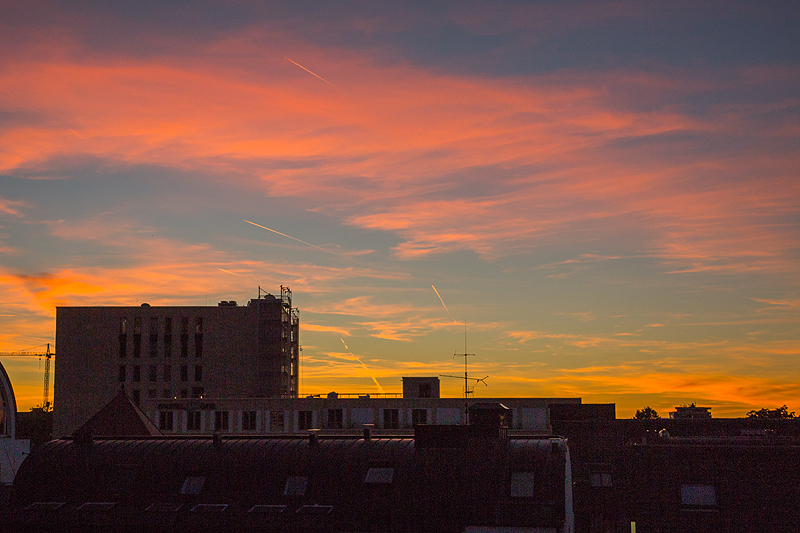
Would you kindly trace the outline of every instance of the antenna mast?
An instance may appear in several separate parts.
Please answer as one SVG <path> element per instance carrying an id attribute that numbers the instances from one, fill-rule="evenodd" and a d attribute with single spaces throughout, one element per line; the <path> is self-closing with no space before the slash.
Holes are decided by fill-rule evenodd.
<path id="1" fill-rule="evenodd" d="M 464 357 L 464 392 L 465 408 L 464 415 L 465 423 L 468 423 L 468 400 L 470 395 L 474 396 L 474 389 L 480 381 L 485 385 L 487 385 L 485 379 L 489 377 L 479 378 L 470 378 L 468 375 L 468 357 L 476 355 L 473 353 L 467 353 L 467 323 L 465 319 L 464 324 L 464 353 L 454 353 L 453 358 L 458 357 Z M 460 379 L 460 376 L 446 375 L 439 375 L 442 377 L 448 377 Z M 469 380 L 477 382 L 470 389 Z"/>

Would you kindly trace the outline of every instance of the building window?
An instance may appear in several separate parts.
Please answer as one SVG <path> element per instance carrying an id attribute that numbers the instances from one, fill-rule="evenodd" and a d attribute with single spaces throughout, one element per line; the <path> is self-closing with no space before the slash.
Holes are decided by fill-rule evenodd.
<path id="1" fill-rule="evenodd" d="M 157 393 L 156 389 L 149 389 L 148 392 L 148 399 L 153 399 L 157 398 Z"/>
<path id="2" fill-rule="evenodd" d="M 244 411 L 242 414 L 242 431 L 254 431 L 257 429 L 256 424 L 256 411 Z"/>
<path id="3" fill-rule="evenodd" d="M 119 344 L 119 357 L 124 358 L 127 354 L 127 318 L 120 318 Z"/>
<path id="4" fill-rule="evenodd" d="M 278 431 L 282 432 L 284 429 L 284 411 L 270 411 L 270 431 Z"/>
<path id="5" fill-rule="evenodd" d="M 151 317 L 150 321 L 149 338 L 149 347 L 150 357 L 157 357 L 158 330 L 158 317 Z"/>
<path id="6" fill-rule="evenodd" d="M 308 476 L 291 476 L 287 478 L 285 486 L 284 495 L 289 496 L 304 496 L 307 488 L 308 480 Z"/>
<path id="7" fill-rule="evenodd" d="M 132 378 L 133 382 L 140 382 L 141 378 L 140 371 L 140 366 L 135 364 L 132 368 Z"/>
<path id="8" fill-rule="evenodd" d="M 202 357 L 203 347 L 203 321 L 202 317 L 196 317 L 195 322 L 195 357 Z"/>
<path id="9" fill-rule="evenodd" d="M 591 478 L 591 487 L 613 487 L 613 478 L 611 473 L 607 472 L 593 472 Z"/>
<path id="10" fill-rule="evenodd" d="M 215 431 L 229 431 L 229 411 L 215 411 Z"/>
<path id="11" fill-rule="evenodd" d="M 188 411 L 187 414 L 187 430 L 192 431 L 197 431 L 201 430 L 201 411 Z"/>
<path id="12" fill-rule="evenodd" d="M 513 498 L 533 498 L 534 494 L 534 472 L 530 471 L 518 471 L 512 473 L 510 489 L 510 496 Z"/>
<path id="13" fill-rule="evenodd" d="M 157 366 L 153 364 L 148 366 L 148 378 L 150 382 L 156 382 L 157 380 Z"/>
<path id="14" fill-rule="evenodd" d="M 133 402 L 138 406 L 140 405 L 140 392 L 137 388 L 132 391 L 131 397 Z"/>
<path id="15" fill-rule="evenodd" d="M 390 484 L 393 482 L 394 474 L 394 468 L 388 467 L 372 467 L 368 469 L 364 482 L 368 484 Z"/>
<path id="16" fill-rule="evenodd" d="M 192 390 L 192 397 L 195 398 L 202 398 L 204 394 L 204 388 L 202 387 L 193 387 Z"/>
<path id="17" fill-rule="evenodd" d="M 427 424 L 427 409 L 412 409 L 412 425 L 423 424 Z"/>
<path id="18" fill-rule="evenodd" d="M 141 321 L 142 323 L 141 317 L 136 317 L 134 320 L 134 326 L 133 349 L 133 357 L 138 358 L 141 354 L 141 327 L 142 329 Z"/>
<path id="19" fill-rule="evenodd" d="M 399 409 L 383 409 L 383 429 L 399 429 Z"/>
<path id="20" fill-rule="evenodd" d="M 164 326 L 164 357 L 171 357 L 172 331 L 172 319 L 169 317 L 165 317 Z"/>
<path id="21" fill-rule="evenodd" d="M 182 365 L 180 370 L 180 374 L 181 382 L 187 382 L 188 380 L 188 366 L 186 365 Z"/>
<path id="22" fill-rule="evenodd" d="M 419 383 L 419 398 L 431 398 L 432 394 L 432 389 L 430 383 Z"/>
<path id="23" fill-rule="evenodd" d="M 181 332 L 180 345 L 181 357 L 188 357 L 188 324 L 189 320 L 188 317 L 181 317 Z"/>
<path id="24" fill-rule="evenodd" d="M 190 495 L 199 495 L 202 490 L 205 481 L 205 477 L 201 476 L 189 476 L 185 478 L 185 479 L 180 491 L 181 494 Z"/>
<path id="25" fill-rule="evenodd" d="M 171 366 L 169 365 L 164 365 L 163 368 L 163 381 L 166 382 L 170 382 L 171 380 Z"/>
<path id="26" fill-rule="evenodd" d="M 709 509 L 717 506 L 717 502 L 716 487 L 712 484 L 681 484 L 681 502 L 684 507 L 688 509 Z"/>
<path id="27" fill-rule="evenodd" d="M 161 430 L 172 431 L 174 424 L 174 416 L 173 411 L 161 411 L 159 414 L 159 429 Z"/>
<path id="28" fill-rule="evenodd" d="M 196 365 L 195 367 L 194 376 L 194 380 L 197 381 L 202 381 L 202 371 L 203 369 L 201 365 Z"/>
<path id="29" fill-rule="evenodd" d="M 126 381 L 127 377 L 126 366 L 124 365 L 119 365 L 119 370 L 118 381 L 123 383 Z"/>
<path id="30" fill-rule="evenodd" d="M 180 394 L 181 398 L 187 398 L 188 396 L 188 390 L 186 389 L 181 389 Z"/>
<path id="31" fill-rule="evenodd" d="M 173 397 L 171 389 L 163 389 L 162 394 L 163 392 L 163 398 L 171 398 Z"/>
<path id="32" fill-rule="evenodd" d="M 343 410 L 340 408 L 337 409 L 328 409 L 328 422 L 327 427 L 330 429 L 343 429 Z"/>
<path id="33" fill-rule="evenodd" d="M 313 425 L 312 418 L 312 411 L 305 410 L 303 411 L 298 411 L 298 430 L 306 430 L 311 429 Z"/>

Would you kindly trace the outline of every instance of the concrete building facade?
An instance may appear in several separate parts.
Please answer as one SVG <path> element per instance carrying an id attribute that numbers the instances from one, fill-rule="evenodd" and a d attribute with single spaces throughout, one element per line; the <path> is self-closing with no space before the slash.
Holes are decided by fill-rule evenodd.
<path id="1" fill-rule="evenodd" d="M 146 304 L 136 307 L 58 307 L 56 314 L 56 343 L 58 347 L 54 380 L 54 436 L 69 435 L 112 399 L 122 386 L 142 410 L 154 412 L 164 403 L 209 397 L 220 398 L 297 398 L 299 378 L 299 312 L 291 306 L 291 290 L 282 286 L 280 296 L 259 293 L 258 297 L 241 306 L 235 302 L 223 301 L 216 306 L 184 307 L 163 307 Z"/>
<path id="2" fill-rule="evenodd" d="M 164 435 L 199 435 L 217 433 L 225 435 L 290 434 L 305 433 L 311 430 L 319 430 L 322 434 L 360 432 L 366 424 L 371 425 L 376 434 L 412 434 L 413 427 L 418 424 L 439 425 L 465 424 L 465 400 L 460 398 L 376 398 L 309 397 L 291 399 L 269 398 L 212 398 L 176 400 L 158 403 L 144 411 Z M 554 404 L 572 403 L 581 404 L 579 398 L 481 398 L 479 402 L 496 402 L 508 406 L 507 423 L 512 433 L 550 433 L 550 406 Z"/>

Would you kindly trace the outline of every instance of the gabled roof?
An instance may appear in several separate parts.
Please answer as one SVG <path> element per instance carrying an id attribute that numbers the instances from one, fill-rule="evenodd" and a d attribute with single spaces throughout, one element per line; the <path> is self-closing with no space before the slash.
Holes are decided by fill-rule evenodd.
<path id="1" fill-rule="evenodd" d="M 89 434 L 95 436 L 153 436 L 162 435 L 161 431 L 131 399 L 126 393 L 123 385 L 115 397 L 74 433 L 79 434 Z"/>

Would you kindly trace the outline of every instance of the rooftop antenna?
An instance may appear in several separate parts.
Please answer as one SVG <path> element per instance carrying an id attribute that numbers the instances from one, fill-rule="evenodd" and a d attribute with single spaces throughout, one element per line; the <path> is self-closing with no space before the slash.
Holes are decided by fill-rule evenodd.
<path id="1" fill-rule="evenodd" d="M 464 413 L 466 423 L 468 424 L 468 401 L 470 396 L 474 397 L 474 390 L 478 383 L 482 383 L 486 386 L 488 386 L 485 381 L 489 376 L 485 376 L 484 378 L 470 378 L 468 375 L 468 357 L 476 354 L 467 352 L 467 323 L 465 319 L 464 324 L 464 353 L 454 353 L 453 358 L 458 357 L 464 357 L 464 389 L 465 409 Z M 461 376 L 447 375 L 440 375 L 440 377 L 445 377 L 461 379 Z M 468 385 L 470 380 L 476 383 L 471 387 Z"/>

